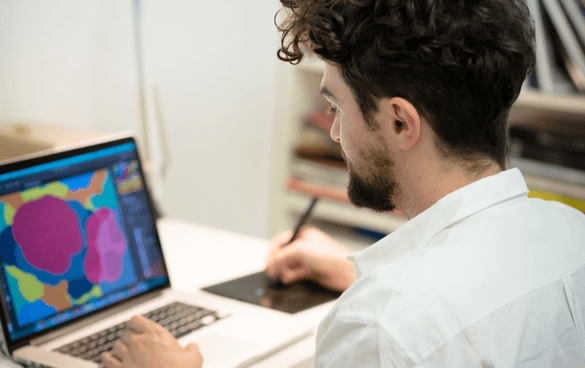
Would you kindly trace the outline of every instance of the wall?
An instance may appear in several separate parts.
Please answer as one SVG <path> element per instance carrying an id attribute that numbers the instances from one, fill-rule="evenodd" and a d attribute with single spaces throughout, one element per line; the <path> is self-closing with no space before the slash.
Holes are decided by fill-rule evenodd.
<path id="1" fill-rule="evenodd" d="M 54 2 L 38 1 L 0 1 L 0 116 L 1 120 L 47 122 L 83 128 L 96 128 L 101 119 L 107 119 L 104 115 L 105 97 L 110 96 L 122 106 L 111 106 L 107 108 L 118 124 L 135 120 L 133 87 L 135 83 L 131 45 L 131 34 L 128 27 L 129 7 L 115 2 L 104 4 L 97 1 L 80 2 L 71 0 Z M 107 12 L 114 16 L 108 18 Z"/>
<path id="2" fill-rule="evenodd" d="M 142 3 L 142 24 L 146 80 L 149 94 L 156 87 L 170 148 L 172 162 L 166 176 L 160 201 L 163 211 L 168 215 L 257 236 L 267 236 L 269 160 L 274 108 L 277 35 L 272 18 L 280 3 L 275 0 L 257 0 L 251 3 L 235 0 L 209 1 L 161 1 L 147 0 Z M 136 70 L 132 24 L 133 1 L 99 0 L 86 1 L 68 0 L 50 1 L 0 1 L 0 121 L 31 121 L 57 123 L 68 126 L 114 132 L 130 129 L 140 133 Z M 157 156 L 158 139 L 152 141 L 155 160 Z"/>

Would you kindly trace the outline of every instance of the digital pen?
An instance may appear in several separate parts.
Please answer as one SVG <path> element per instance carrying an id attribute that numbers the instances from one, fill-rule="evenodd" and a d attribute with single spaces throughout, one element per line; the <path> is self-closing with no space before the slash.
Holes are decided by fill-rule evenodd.
<path id="1" fill-rule="evenodd" d="M 309 206 L 300 219 L 295 229 L 291 238 L 288 242 L 280 247 L 284 247 L 292 243 L 297 237 L 299 233 L 301 228 L 306 222 L 310 216 L 319 198 L 318 197 L 314 197 L 311 202 Z M 275 279 L 269 278 L 267 281 L 267 288 L 273 288 L 279 286 L 283 286 L 279 279 Z M 264 290 L 260 288 L 258 291 L 264 294 Z"/>
<path id="2" fill-rule="evenodd" d="M 284 245 L 287 245 L 293 242 L 297 237 L 299 233 L 301 228 L 306 222 L 310 216 L 319 198 L 320 197 L 314 197 L 309 206 L 305 212 L 300 219 L 296 227 L 290 240 Z"/>

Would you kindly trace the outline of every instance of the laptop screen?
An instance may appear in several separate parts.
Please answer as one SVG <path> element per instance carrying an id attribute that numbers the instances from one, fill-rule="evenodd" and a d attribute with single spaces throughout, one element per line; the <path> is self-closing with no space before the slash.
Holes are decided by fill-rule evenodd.
<path id="1" fill-rule="evenodd" d="M 12 342 L 59 325 L 169 283 L 138 158 L 134 139 L 127 139 L 9 165 L 9 170 L 0 167 L 0 277 L 4 306 L 4 325 Z"/>

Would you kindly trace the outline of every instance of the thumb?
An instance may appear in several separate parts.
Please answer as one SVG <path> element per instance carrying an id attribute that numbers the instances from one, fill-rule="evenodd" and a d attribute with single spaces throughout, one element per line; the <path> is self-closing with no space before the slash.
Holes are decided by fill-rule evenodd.
<path id="1" fill-rule="evenodd" d="M 199 352 L 199 348 L 197 344 L 195 343 L 189 343 L 189 344 L 185 346 L 185 349 L 189 351 L 198 352 Z"/>
<path id="2" fill-rule="evenodd" d="M 190 353 L 189 356 L 190 357 L 188 366 L 202 368 L 204 359 L 199 350 L 199 346 L 195 343 L 189 343 L 185 348 L 186 351 Z M 181 367 L 184 365 L 180 365 Z"/>

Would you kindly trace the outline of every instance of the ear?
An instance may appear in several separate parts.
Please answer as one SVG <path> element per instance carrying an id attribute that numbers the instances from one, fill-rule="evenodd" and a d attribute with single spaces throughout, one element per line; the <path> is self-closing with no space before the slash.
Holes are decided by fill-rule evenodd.
<path id="1" fill-rule="evenodd" d="M 405 151 L 410 149 L 417 144 L 421 136 L 421 118 L 416 109 L 410 102 L 402 98 L 395 97 L 385 101 L 386 106 L 391 122 L 390 132 L 393 136 L 398 145 L 398 148 Z"/>

